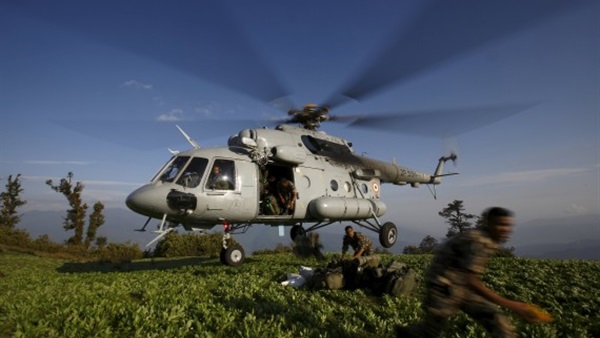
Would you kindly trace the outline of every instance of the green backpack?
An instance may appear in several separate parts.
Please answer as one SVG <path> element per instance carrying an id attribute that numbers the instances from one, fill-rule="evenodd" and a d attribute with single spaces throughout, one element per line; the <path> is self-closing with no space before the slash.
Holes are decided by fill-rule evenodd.
<path id="1" fill-rule="evenodd" d="M 417 287 L 418 282 L 415 270 L 402 263 L 393 260 L 387 267 L 384 277 L 386 281 L 384 289 L 384 293 L 396 296 L 411 296 Z"/>
<path id="2" fill-rule="evenodd" d="M 317 269 L 311 278 L 305 284 L 308 289 L 313 290 L 320 290 L 324 289 L 331 290 L 337 290 L 341 289 L 345 286 L 343 273 L 341 268 L 327 268 L 323 269 Z"/>

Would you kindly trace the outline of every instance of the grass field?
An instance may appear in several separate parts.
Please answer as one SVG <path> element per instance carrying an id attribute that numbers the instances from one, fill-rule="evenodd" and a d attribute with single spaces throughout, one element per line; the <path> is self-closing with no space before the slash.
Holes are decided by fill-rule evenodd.
<path id="1" fill-rule="evenodd" d="M 243 265 L 234 268 L 221 265 L 218 259 L 200 258 L 185 258 L 165 260 L 143 260 L 121 265 L 93 263 L 75 263 L 23 254 L 3 252 L 0 256 L 0 336 L 29 337 L 393 337 L 395 325 L 415 323 L 421 317 L 420 298 L 373 297 L 362 291 L 311 291 L 279 285 L 287 273 L 298 272 L 298 265 L 319 266 L 317 260 L 301 260 L 289 254 L 250 256 Z M 489 286 L 507 297 L 540 305 L 552 314 L 555 320 L 551 323 L 540 325 L 526 324 L 509 314 L 521 337 L 600 337 L 600 262 L 499 258 L 491 261 L 484 279 Z M 461 313 L 452 319 L 446 331 L 445 337 L 485 337 L 483 329 Z M 394 260 L 405 262 L 421 274 L 430 262 L 430 256 L 383 255 L 383 262 Z"/>

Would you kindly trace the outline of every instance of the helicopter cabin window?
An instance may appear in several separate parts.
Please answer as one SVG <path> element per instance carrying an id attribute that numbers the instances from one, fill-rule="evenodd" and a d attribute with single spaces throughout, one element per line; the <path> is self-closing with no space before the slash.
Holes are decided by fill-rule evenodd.
<path id="1" fill-rule="evenodd" d="M 183 167 L 188 161 L 191 158 L 188 156 L 181 156 L 175 158 L 167 167 L 163 172 L 160 177 L 160 182 L 173 182 L 180 172 Z"/>
<path id="2" fill-rule="evenodd" d="M 331 180 L 330 182 L 330 186 L 333 191 L 337 191 L 338 189 L 338 182 L 335 180 Z"/>
<path id="3" fill-rule="evenodd" d="M 192 159 L 183 172 L 176 183 L 186 187 L 190 188 L 194 188 L 199 185 L 208 164 L 208 160 L 205 158 L 192 158 Z"/>
<path id="4" fill-rule="evenodd" d="M 206 189 L 217 190 L 233 190 L 235 187 L 235 170 L 234 161 L 230 160 L 224 160 L 218 159 L 215 160 L 208 179 L 206 185 Z"/>
<path id="5" fill-rule="evenodd" d="M 344 188 L 346 192 L 350 192 L 351 190 L 351 186 L 350 182 L 346 181 L 344 184 Z"/>

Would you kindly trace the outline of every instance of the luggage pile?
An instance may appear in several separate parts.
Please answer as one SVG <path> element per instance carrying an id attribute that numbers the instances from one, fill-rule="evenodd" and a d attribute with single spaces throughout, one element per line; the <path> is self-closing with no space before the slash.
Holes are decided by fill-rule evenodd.
<path id="1" fill-rule="evenodd" d="M 343 289 L 348 290 L 365 289 L 375 296 L 380 296 L 386 294 L 397 296 L 411 296 L 414 292 L 418 283 L 416 274 L 414 270 L 403 263 L 397 261 L 393 261 L 385 265 L 381 264 L 379 256 L 375 255 L 365 256 L 350 260 L 343 260 L 338 257 L 334 257 L 325 268 L 319 268 L 315 269 L 313 274 L 307 279 L 304 285 L 311 290 L 338 290 Z"/>

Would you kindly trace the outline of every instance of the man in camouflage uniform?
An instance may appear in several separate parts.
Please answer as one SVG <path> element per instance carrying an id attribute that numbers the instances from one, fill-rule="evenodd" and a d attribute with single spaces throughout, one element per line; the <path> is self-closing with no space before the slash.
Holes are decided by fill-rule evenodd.
<path id="1" fill-rule="evenodd" d="M 371 240 L 360 232 L 355 232 L 351 226 L 347 226 L 345 229 L 346 234 L 343 239 L 342 256 L 343 259 L 350 245 L 354 250 L 353 259 L 361 256 L 373 255 L 373 244 Z"/>
<path id="2" fill-rule="evenodd" d="M 499 207 L 489 208 L 486 214 L 486 226 L 456 235 L 439 248 L 426 275 L 426 294 L 423 304 L 425 315 L 424 321 L 409 328 L 402 327 L 398 329 L 397 337 L 439 337 L 448 318 L 462 310 L 482 325 L 492 337 L 516 337 L 512 326 L 499 309 L 497 305 L 513 311 L 518 315 L 529 322 L 535 322 L 534 315 L 525 303 L 508 300 L 485 286 L 480 279 L 488 259 L 493 256 L 500 244 L 508 240 L 512 231 L 513 220 L 511 211 Z"/>
<path id="3" fill-rule="evenodd" d="M 293 214 L 295 206 L 296 200 L 296 190 L 294 184 L 289 180 L 285 178 L 281 178 L 277 184 L 277 189 L 276 196 L 279 206 L 281 210 L 281 214 Z"/>

